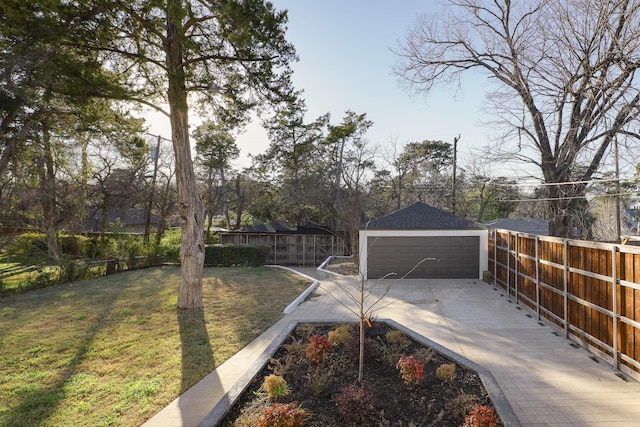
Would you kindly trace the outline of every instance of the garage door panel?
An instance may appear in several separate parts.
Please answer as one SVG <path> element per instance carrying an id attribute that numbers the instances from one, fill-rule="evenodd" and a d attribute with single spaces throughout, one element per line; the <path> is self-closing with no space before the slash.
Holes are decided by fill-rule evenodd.
<path id="1" fill-rule="evenodd" d="M 399 278 L 413 270 L 407 277 L 412 278 L 477 278 L 479 269 L 479 236 L 435 236 L 433 237 L 368 237 L 368 248 L 367 272 L 369 278 L 381 277 L 390 273 L 396 273 Z"/>

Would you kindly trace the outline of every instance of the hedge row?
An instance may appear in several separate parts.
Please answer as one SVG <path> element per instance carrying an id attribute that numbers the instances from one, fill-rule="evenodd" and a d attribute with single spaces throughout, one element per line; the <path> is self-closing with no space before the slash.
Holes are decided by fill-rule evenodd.
<path id="1" fill-rule="evenodd" d="M 150 243 L 144 243 L 143 235 L 129 235 L 107 236 L 103 239 L 97 236 L 89 237 L 78 235 L 71 236 L 60 232 L 57 237 L 60 252 L 63 256 L 77 259 L 82 258 L 92 260 L 115 258 L 123 260 L 128 260 L 143 256 L 152 256 L 158 259 L 157 263 L 166 262 L 179 262 L 179 254 L 180 234 L 171 231 L 166 233 L 160 244 Z M 7 250 L 11 256 L 32 257 L 48 257 L 47 237 L 44 233 L 36 232 L 28 232 L 15 237 L 8 246 Z"/>
<path id="2" fill-rule="evenodd" d="M 219 267 L 244 266 L 260 266 L 266 264 L 267 259 L 270 252 L 270 248 L 266 246 L 228 245 L 208 245 L 205 249 L 205 259 L 204 263 L 206 266 Z"/>
<path id="3" fill-rule="evenodd" d="M 110 236 L 103 241 L 97 237 L 89 238 L 80 235 L 72 236 L 60 234 L 58 240 L 61 251 L 65 256 L 80 257 L 87 259 L 103 259 L 116 258 L 124 262 L 143 256 L 147 257 L 152 256 L 157 259 L 155 265 L 164 262 L 179 262 L 179 247 L 180 239 L 178 234 L 177 239 L 163 239 L 162 245 L 145 245 L 141 236 L 121 236 L 117 238 Z M 266 246 L 222 245 L 207 245 L 205 252 L 205 266 L 260 266 L 265 264 L 270 253 L 270 248 Z M 28 257 L 41 256 L 46 256 L 48 250 L 45 233 L 32 232 L 34 233 L 25 233 L 15 238 L 9 247 L 9 252 L 13 255 L 20 255 Z"/>

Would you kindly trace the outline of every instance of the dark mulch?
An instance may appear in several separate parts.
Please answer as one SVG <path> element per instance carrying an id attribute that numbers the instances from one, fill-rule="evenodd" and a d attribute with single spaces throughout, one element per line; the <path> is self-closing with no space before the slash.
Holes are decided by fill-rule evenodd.
<path id="1" fill-rule="evenodd" d="M 381 322 L 373 322 L 372 328 L 367 328 L 366 358 L 364 368 L 364 381 L 373 394 L 373 409 L 368 409 L 366 404 L 356 405 L 348 410 L 346 416 L 338 416 L 338 397 L 342 389 L 356 383 L 358 350 L 357 325 L 349 325 L 354 337 L 343 345 L 335 346 L 334 351 L 320 364 L 311 363 L 304 354 L 310 336 L 315 335 L 326 336 L 339 325 L 333 324 L 301 324 L 275 354 L 268 366 L 262 371 L 219 425 L 223 427 L 238 426 L 255 426 L 264 408 L 274 403 L 267 399 L 261 389 L 265 377 L 273 373 L 284 376 L 292 393 L 280 402 L 296 401 L 311 414 L 304 426 L 322 427 L 351 425 L 366 426 L 462 426 L 466 416 L 476 403 L 494 408 L 478 374 L 457 365 L 452 379 L 448 382 L 439 379 L 435 372 L 441 365 L 455 363 L 431 349 L 427 348 L 405 336 L 400 340 L 390 340 L 387 333 L 393 329 Z M 395 366 L 401 355 L 413 355 L 426 362 L 423 380 L 417 385 L 408 386 L 402 381 L 399 371 Z M 367 423 L 361 419 L 371 419 Z"/>

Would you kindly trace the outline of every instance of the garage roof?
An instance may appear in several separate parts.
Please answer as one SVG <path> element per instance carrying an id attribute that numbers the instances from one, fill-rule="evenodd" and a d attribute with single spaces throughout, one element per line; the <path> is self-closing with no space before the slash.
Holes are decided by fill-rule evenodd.
<path id="1" fill-rule="evenodd" d="M 362 229 L 486 229 L 486 227 L 465 218 L 459 217 L 448 212 L 420 202 L 416 202 L 409 206 L 374 220 L 369 221 Z"/>

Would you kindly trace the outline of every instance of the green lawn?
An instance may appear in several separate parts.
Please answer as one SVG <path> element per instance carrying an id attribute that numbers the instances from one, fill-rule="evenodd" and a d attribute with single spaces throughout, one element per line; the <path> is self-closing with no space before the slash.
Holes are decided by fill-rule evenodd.
<path id="1" fill-rule="evenodd" d="M 175 308 L 181 271 L 173 266 L 132 271 L 33 291 L 0 299 L 0 426 L 94 426 L 105 425 L 132 426 L 139 425 L 243 347 L 280 318 L 285 307 L 309 285 L 308 281 L 284 270 L 268 268 L 205 268 L 203 291 L 205 310 L 180 311 Z"/>

